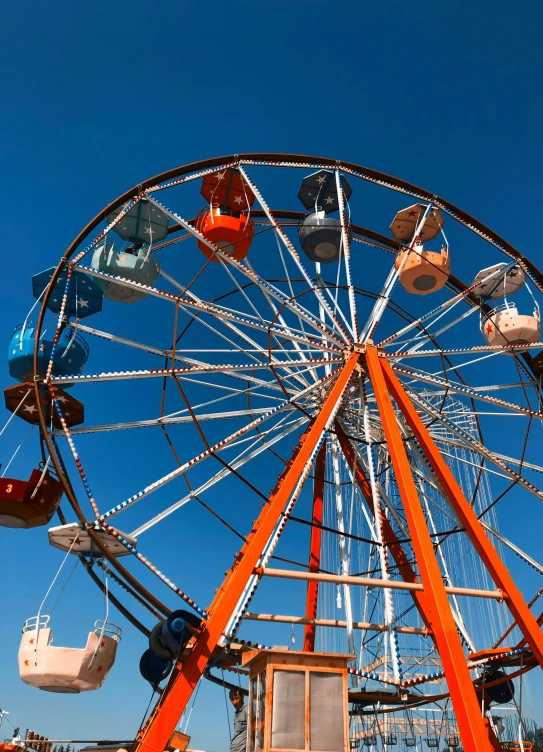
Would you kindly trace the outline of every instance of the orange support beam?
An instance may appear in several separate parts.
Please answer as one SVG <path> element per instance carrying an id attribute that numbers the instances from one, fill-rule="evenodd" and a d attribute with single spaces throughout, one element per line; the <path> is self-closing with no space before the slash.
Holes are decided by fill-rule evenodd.
<path id="1" fill-rule="evenodd" d="M 131 752 L 163 752 L 166 748 L 178 722 L 221 637 L 269 540 L 272 535 L 306 465 L 310 460 L 324 432 L 334 418 L 343 395 L 360 357 L 359 353 L 352 353 L 339 372 L 332 388 L 325 400 L 320 412 L 303 436 L 291 460 L 287 465 L 268 501 L 263 507 L 233 565 L 208 610 L 209 618 L 192 644 L 192 648 L 185 661 L 177 666 L 147 722 L 140 731 Z"/>
<path id="2" fill-rule="evenodd" d="M 476 752 L 490 752 L 493 748 L 489 738 L 450 606 L 424 513 L 413 477 L 400 430 L 385 379 L 382 362 L 375 347 L 369 345 L 366 350 L 366 361 L 370 378 L 374 391 L 411 538 L 411 543 L 417 560 L 421 581 L 423 585 L 428 618 L 442 662 L 464 749 Z"/>
<path id="3" fill-rule="evenodd" d="M 516 622 L 539 664 L 543 668 L 543 634 L 535 617 L 530 610 L 496 550 L 488 538 L 480 522 L 434 442 L 409 398 L 388 362 L 383 362 L 383 374 L 389 389 L 418 441 L 468 536 L 498 588 L 504 591 L 504 599 Z"/>
<path id="4" fill-rule="evenodd" d="M 309 558 L 309 572 L 320 572 L 320 566 L 323 515 L 323 505 L 326 457 L 326 442 L 324 442 L 317 456 L 315 467 L 314 490 L 312 518 L 313 525 L 311 532 Z M 316 619 L 317 615 L 318 595 L 318 581 L 309 581 L 307 588 L 305 618 L 310 619 Z M 304 651 L 314 652 L 316 628 L 314 624 L 306 624 L 304 631 Z"/>

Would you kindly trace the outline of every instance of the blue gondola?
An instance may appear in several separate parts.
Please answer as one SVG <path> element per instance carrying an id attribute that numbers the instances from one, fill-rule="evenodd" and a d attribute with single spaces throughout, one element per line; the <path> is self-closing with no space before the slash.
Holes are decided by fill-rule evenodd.
<path id="1" fill-rule="evenodd" d="M 156 254 L 148 254 L 146 250 L 132 251 L 117 251 L 112 241 L 108 240 L 94 251 L 91 263 L 92 268 L 102 272 L 150 287 L 153 287 L 159 274 L 160 268 Z M 146 297 L 147 293 L 142 290 L 128 286 L 116 281 L 96 277 L 96 282 L 103 290 L 106 297 L 113 301 L 123 303 L 135 303 Z"/>
<path id="2" fill-rule="evenodd" d="M 33 363 L 34 355 L 35 329 L 33 325 L 29 324 L 23 329 L 23 323 L 16 328 L 11 336 L 8 353 L 9 374 L 19 382 L 33 381 L 34 372 Z M 80 334 L 76 334 L 72 327 L 66 327 L 61 334 L 55 352 L 53 368 L 53 375 L 62 376 L 78 374 L 83 370 L 89 356 L 89 346 L 85 340 Z M 41 336 L 38 354 L 37 369 L 40 376 L 45 378 L 53 347 L 53 333 L 47 333 Z"/>
<path id="3" fill-rule="evenodd" d="M 99 286 L 87 275 L 74 270 L 68 289 L 67 303 L 65 310 L 66 315 L 81 318 L 94 314 L 102 310 L 103 293 Z M 66 287 L 67 271 L 63 270 L 60 274 L 52 290 L 47 303 L 47 308 L 55 313 L 59 313 Z M 35 298 L 39 299 L 53 275 L 56 268 L 52 267 L 32 276 L 32 291 Z"/>

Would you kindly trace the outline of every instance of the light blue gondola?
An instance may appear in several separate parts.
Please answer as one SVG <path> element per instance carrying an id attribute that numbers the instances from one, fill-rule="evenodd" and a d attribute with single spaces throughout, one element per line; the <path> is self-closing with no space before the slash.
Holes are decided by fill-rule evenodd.
<path id="1" fill-rule="evenodd" d="M 113 228 L 114 232 L 123 239 L 136 244 L 148 244 L 160 242 L 167 236 L 169 223 L 168 218 L 162 210 L 152 204 L 146 199 L 142 199 L 127 212 Z M 109 224 L 120 214 L 124 207 L 121 207 L 108 216 L 107 220 Z"/>
<path id="2" fill-rule="evenodd" d="M 53 375 L 59 376 L 76 375 L 82 371 L 88 359 L 90 350 L 88 345 L 84 338 L 71 327 L 67 327 L 62 332 L 56 347 L 53 364 Z M 22 323 L 14 331 L 11 337 L 8 353 L 8 364 L 10 376 L 21 382 L 33 381 L 34 372 L 33 363 L 34 355 L 35 329 L 31 323 L 25 327 Z M 40 339 L 37 364 L 37 370 L 40 377 L 45 377 L 53 348 L 53 341 L 54 333 L 45 333 Z"/>
<path id="3" fill-rule="evenodd" d="M 153 288 L 160 271 L 159 259 L 153 254 L 149 254 L 147 250 L 117 251 L 112 241 L 108 240 L 94 251 L 91 263 L 92 268 L 102 272 Z M 96 278 L 96 282 L 103 290 L 106 297 L 113 301 L 123 303 L 135 303 L 146 297 L 146 292 L 112 280 Z"/>
<path id="4" fill-rule="evenodd" d="M 102 310 L 103 292 L 97 284 L 87 275 L 74 269 L 69 285 L 65 311 L 68 316 L 82 318 L 98 312 Z M 55 313 L 59 313 L 66 287 L 67 270 L 63 270 L 60 274 L 52 290 L 47 303 L 47 308 Z M 37 274 L 32 277 L 32 290 L 35 298 L 40 299 L 56 268 L 52 267 Z"/>

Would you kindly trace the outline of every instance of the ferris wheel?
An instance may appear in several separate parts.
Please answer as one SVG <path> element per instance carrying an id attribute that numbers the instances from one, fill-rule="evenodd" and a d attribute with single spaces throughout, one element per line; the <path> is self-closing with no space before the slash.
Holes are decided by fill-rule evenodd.
<path id="1" fill-rule="evenodd" d="M 249 693 L 251 749 L 386 749 L 403 745 L 487 750 L 499 748 L 495 707 L 509 707 L 520 717 L 518 688 L 528 670 L 543 665 L 543 637 L 537 611 L 538 587 L 528 605 L 508 569 L 514 557 L 528 578 L 543 568 L 511 524 L 512 506 L 537 514 L 543 491 L 538 488 L 543 360 L 539 303 L 543 273 L 525 256 L 477 220 L 432 193 L 378 171 L 340 161 L 297 155 L 243 154 L 201 161 L 153 177 L 113 201 L 84 228 L 57 264 L 31 278 L 35 307 L 13 333 L 9 350 L 10 373 L 19 383 L 4 390 L 7 410 L 39 428 L 42 463 L 27 479 L 0 477 L 0 525 L 24 528 L 49 525 L 48 543 L 79 560 L 112 603 L 150 640 L 140 663 L 142 676 L 159 690 L 158 702 L 136 740 L 136 750 L 165 750 L 201 679 L 238 687 Z M 53 647 L 49 618 L 40 612 L 24 626 L 19 657 L 20 676 L 30 685 L 60 693 L 99 689 L 114 663 L 121 632 L 105 619 L 97 622 L 83 649 Z M 325 746 L 318 746 L 324 728 L 335 728 Z M 277 646 L 299 632 L 300 646 Z M 321 686 L 319 675 L 339 677 Z"/>

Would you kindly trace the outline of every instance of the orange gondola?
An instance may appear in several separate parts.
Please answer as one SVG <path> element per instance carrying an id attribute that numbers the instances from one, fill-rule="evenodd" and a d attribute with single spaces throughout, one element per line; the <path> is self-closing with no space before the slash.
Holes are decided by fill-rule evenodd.
<path id="1" fill-rule="evenodd" d="M 416 243 L 412 249 L 406 249 L 399 254 L 395 263 L 396 269 L 400 269 L 399 278 L 401 284 L 409 293 L 424 295 L 440 290 L 448 281 L 450 274 L 450 262 L 448 250 L 444 249 L 439 253 L 430 251 L 425 251 L 422 244 Z"/>
<path id="2" fill-rule="evenodd" d="M 205 210 L 199 214 L 196 223 L 196 228 L 205 238 L 234 259 L 241 260 L 246 257 L 251 245 L 254 232 L 254 225 L 247 215 L 242 213 L 238 216 L 232 215 L 229 210 L 222 207 L 214 207 L 210 210 Z M 213 261 L 219 261 L 220 259 L 213 250 L 204 243 L 198 239 L 197 244 L 199 249 L 203 252 L 205 256 Z"/>

